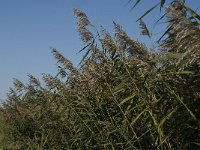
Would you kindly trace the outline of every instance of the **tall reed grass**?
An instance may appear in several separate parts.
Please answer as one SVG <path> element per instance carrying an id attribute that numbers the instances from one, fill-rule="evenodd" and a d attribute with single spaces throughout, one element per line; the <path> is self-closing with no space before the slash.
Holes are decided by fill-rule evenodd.
<path id="1" fill-rule="evenodd" d="M 173 5 L 167 8 L 166 16 L 169 21 L 170 32 L 166 34 L 166 38 L 160 43 L 160 51 L 154 51 L 150 50 L 143 44 L 129 37 L 120 25 L 113 23 L 114 33 L 112 37 L 106 29 L 102 29 L 102 31 L 94 33 L 89 30 L 92 26 L 85 13 L 75 8 L 74 12 L 77 22 L 77 30 L 86 46 L 80 51 L 86 51 L 80 63 L 80 67 L 77 68 L 55 48 L 52 48 L 52 52 L 58 63 L 58 73 L 55 77 L 49 74 L 44 74 L 42 83 L 32 75 L 28 75 L 29 81 L 26 85 L 15 78 L 14 83 L 14 89 L 11 89 L 7 100 L 0 109 L 1 117 L 1 126 L 0 139 L 2 144 L 2 149 L 28 149 L 32 150 L 37 149 L 70 149 L 74 150 L 79 149 L 92 149 L 96 150 L 111 149 L 161 150 L 184 149 L 200 149 L 200 89 L 199 85 L 200 81 L 200 35 L 199 24 L 194 24 L 184 8 L 180 10 Z M 143 35 L 150 35 L 144 22 L 141 20 L 140 25 Z"/>

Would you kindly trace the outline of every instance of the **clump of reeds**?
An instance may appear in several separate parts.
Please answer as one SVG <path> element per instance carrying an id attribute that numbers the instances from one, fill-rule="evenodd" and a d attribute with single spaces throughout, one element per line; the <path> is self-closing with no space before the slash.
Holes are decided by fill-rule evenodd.
<path id="1" fill-rule="evenodd" d="M 39 82 L 35 77 L 29 74 L 29 82 L 26 86 L 18 80 L 14 80 L 15 88 L 10 91 L 8 99 L 0 109 L 1 119 L 0 125 L 6 140 L 4 145 L 4 149 L 94 149 L 98 150 L 107 149 L 157 149 L 161 150 L 166 149 L 198 149 L 200 141 L 200 126 L 199 122 L 200 116 L 200 101 L 199 86 L 200 80 L 199 45 L 200 32 L 198 27 L 193 25 L 190 21 L 189 17 L 185 16 L 173 23 L 173 29 L 161 44 L 162 52 L 153 52 L 137 41 L 130 38 L 120 25 L 114 23 L 114 28 L 115 34 L 113 38 L 105 29 L 96 41 L 91 42 L 93 35 L 87 28 L 90 23 L 86 15 L 79 10 L 75 9 L 74 11 L 77 21 L 77 27 L 81 38 L 86 45 L 86 54 L 81 62 L 81 66 L 78 70 L 73 66 L 71 62 L 55 49 L 53 47 L 52 52 L 59 64 L 59 69 L 58 73 L 55 77 L 51 75 L 43 75 L 44 85 Z M 141 20 L 140 25 L 142 30 L 142 34 L 150 36 L 144 23 Z M 184 24 L 180 27 L 180 22 Z"/>

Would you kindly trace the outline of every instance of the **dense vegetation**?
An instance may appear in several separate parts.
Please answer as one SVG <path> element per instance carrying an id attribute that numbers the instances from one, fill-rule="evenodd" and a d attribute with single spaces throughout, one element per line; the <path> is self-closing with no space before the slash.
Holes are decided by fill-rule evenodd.
<path id="1" fill-rule="evenodd" d="M 200 43 L 199 16 L 190 9 L 181 1 L 173 1 L 166 10 L 165 17 L 168 21 L 168 30 L 165 34 L 164 39 L 160 41 L 158 50 L 151 50 L 142 44 L 128 36 L 121 26 L 114 22 L 114 36 L 110 35 L 105 29 L 95 33 L 90 32 L 89 28 L 94 28 L 84 13 L 79 10 L 75 9 L 74 12 L 77 22 L 77 29 L 85 46 L 81 51 L 86 51 L 79 68 L 75 68 L 72 63 L 61 54 L 53 47 L 52 52 L 58 62 L 58 74 L 54 76 L 47 74 L 43 75 L 43 82 L 38 81 L 35 77 L 29 74 L 29 82 L 24 84 L 15 78 L 14 84 L 15 88 L 10 90 L 7 101 L 0 108 L 0 144 L 3 149 L 97 149 L 142 149 L 146 150 L 151 149 L 165 150 L 172 149 L 200 149 L 200 56 Z M 144 22 L 140 20 L 141 34 L 151 36 Z"/>

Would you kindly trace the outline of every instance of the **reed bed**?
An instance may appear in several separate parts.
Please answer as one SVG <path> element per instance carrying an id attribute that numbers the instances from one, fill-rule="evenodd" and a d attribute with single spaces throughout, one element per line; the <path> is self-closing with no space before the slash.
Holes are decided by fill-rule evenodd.
<path id="1" fill-rule="evenodd" d="M 165 38 L 159 44 L 159 51 L 154 51 L 149 49 L 143 44 L 131 38 L 118 23 L 113 22 L 114 36 L 110 35 L 106 29 L 96 32 L 91 32 L 90 29 L 95 28 L 90 22 L 85 13 L 75 8 L 74 12 L 77 22 L 77 29 L 85 46 L 81 51 L 85 51 L 85 54 L 80 62 L 80 67 L 77 68 L 55 48 L 51 48 L 53 54 L 58 63 L 58 73 L 55 77 L 49 74 L 43 74 L 43 81 L 40 81 L 32 75 L 28 75 L 29 82 L 25 84 L 15 78 L 14 83 L 14 88 L 10 90 L 7 101 L 0 107 L 1 119 L 0 127 L 1 127 L 0 137 L 2 149 L 24 149 L 28 150 L 41 149 L 104 150 L 121 150 L 146 150 L 150 149 L 155 150 L 198 149 L 200 148 L 200 69 L 200 35 L 199 24 L 194 24 L 191 19 L 189 14 L 183 8 L 180 10 L 173 5 L 168 7 L 166 16 L 169 21 L 170 33 L 167 33 Z M 140 26 L 143 35 L 151 36 L 144 22 L 141 19 Z"/>

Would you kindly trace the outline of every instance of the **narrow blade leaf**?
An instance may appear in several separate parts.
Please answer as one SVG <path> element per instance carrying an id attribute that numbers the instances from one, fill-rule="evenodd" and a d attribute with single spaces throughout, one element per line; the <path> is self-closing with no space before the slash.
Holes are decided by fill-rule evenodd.
<path id="1" fill-rule="evenodd" d="M 197 24 L 200 24 L 200 16 L 193 10 L 187 6 L 186 5 L 185 3 L 182 3 L 183 7 L 187 10 L 194 19 L 197 19 L 195 20 L 199 23 Z"/>
<path id="2" fill-rule="evenodd" d="M 88 49 L 88 50 L 82 58 L 80 62 L 79 63 L 79 67 L 81 65 L 84 60 L 85 60 L 88 55 L 90 51 L 90 49 Z"/>
<path id="3" fill-rule="evenodd" d="M 132 10 L 138 5 L 141 0 L 137 0 L 131 9 Z"/>
<path id="4" fill-rule="evenodd" d="M 166 15 L 166 13 L 164 13 L 154 24 L 154 29 L 155 27 L 158 23 L 159 21 L 163 19 Z"/>
<path id="5" fill-rule="evenodd" d="M 144 17 L 156 8 L 156 7 L 160 5 L 160 2 L 154 6 L 144 13 L 137 21 L 138 21 Z"/>
<path id="6" fill-rule="evenodd" d="M 161 0 L 160 5 L 160 12 L 163 7 L 166 1 L 167 0 Z"/>
<path id="7" fill-rule="evenodd" d="M 146 112 L 147 108 L 145 109 L 140 113 L 136 116 L 136 117 L 131 123 L 131 125 L 134 125 L 137 120 L 141 117 L 144 112 Z"/>
<path id="8" fill-rule="evenodd" d="M 121 101 L 119 105 L 121 105 L 125 103 L 135 97 L 135 95 L 130 95 L 132 96 L 129 96 Z"/>
<path id="9" fill-rule="evenodd" d="M 158 41 L 158 44 L 164 36 L 168 33 L 170 33 L 168 32 L 172 29 L 173 25 L 174 24 L 170 25 L 170 26 L 164 33 L 160 38 Z"/>

